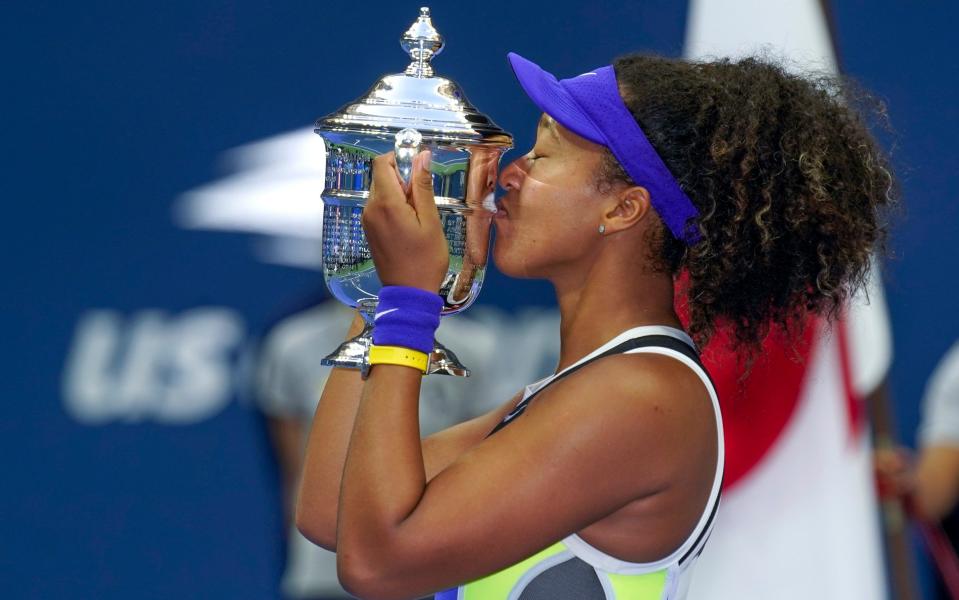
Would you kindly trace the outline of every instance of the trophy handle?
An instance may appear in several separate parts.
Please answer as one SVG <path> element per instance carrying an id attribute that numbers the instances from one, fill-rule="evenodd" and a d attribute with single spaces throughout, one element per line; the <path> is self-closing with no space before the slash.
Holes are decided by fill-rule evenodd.
<path id="1" fill-rule="evenodd" d="M 405 184 L 408 188 L 412 174 L 412 163 L 414 158 L 419 151 L 422 140 L 422 135 L 415 129 L 409 127 L 398 132 L 395 136 L 395 142 L 394 146 L 395 154 L 395 158 L 399 173 Z"/>

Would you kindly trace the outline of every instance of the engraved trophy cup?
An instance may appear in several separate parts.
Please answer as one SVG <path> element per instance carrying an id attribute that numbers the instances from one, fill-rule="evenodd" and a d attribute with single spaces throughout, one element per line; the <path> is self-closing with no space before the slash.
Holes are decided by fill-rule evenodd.
<path id="1" fill-rule="evenodd" d="M 489 253 L 492 216 L 496 211 L 494 196 L 499 162 L 504 152 L 512 147 L 512 137 L 471 105 L 455 82 L 434 75 L 431 60 L 442 51 L 445 43 L 432 24 L 428 8 L 420 8 L 420 15 L 399 41 L 412 59 L 405 72 L 382 77 L 363 97 L 316 121 L 315 130 L 323 139 L 326 152 L 322 247 L 324 279 L 335 299 L 359 309 L 367 324 L 361 334 L 347 341 L 322 360 L 322 364 L 367 371 L 378 292 L 381 286 L 361 224 L 361 215 L 370 192 L 372 157 L 394 150 L 400 175 L 409 180 L 411 161 L 419 150 L 429 148 L 432 152 L 431 170 L 436 203 L 448 244 L 450 258 L 449 269 L 438 293 L 444 300 L 442 316 L 449 316 L 467 308 L 480 293 Z M 427 374 L 470 375 L 450 349 L 435 341 Z"/>

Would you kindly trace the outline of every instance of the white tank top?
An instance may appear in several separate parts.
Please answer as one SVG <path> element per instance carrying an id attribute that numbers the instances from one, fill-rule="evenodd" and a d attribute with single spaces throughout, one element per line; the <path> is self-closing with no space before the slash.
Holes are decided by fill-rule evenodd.
<path id="1" fill-rule="evenodd" d="M 625 591 L 630 588 L 630 579 L 636 582 L 647 577 L 634 578 L 629 576 L 661 576 L 662 585 L 650 595 L 643 594 L 643 598 L 655 596 L 659 600 L 680 600 L 685 598 L 694 565 L 711 532 L 720 500 L 720 493 L 724 464 L 724 440 L 721 414 L 716 390 L 700 360 L 693 340 L 682 330 L 667 326 L 640 326 L 625 331 L 563 370 L 526 386 L 523 397 L 516 406 L 490 434 L 494 433 L 523 413 L 535 395 L 548 385 L 599 358 L 618 353 L 654 353 L 669 356 L 683 363 L 697 374 L 708 391 L 714 412 L 717 431 L 717 462 L 710 495 L 701 516 L 692 532 L 676 550 L 659 560 L 647 563 L 632 563 L 615 558 L 592 546 L 575 533 L 567 537 L 550 548 L 549 564 L 554 567 L 565 559 L 578 559 L 591 567 L 605 591 L 606 599 L 619 599 L 621 595 L 615 588 Z M 456 597 L 469 599 L 469 584 L 460 588 Z M 516 583 L 530 586 L 536 577 L 524 577 Z M 521 589 L 514 589 L 510 597 L 520 598 L 526 595 Z M 577 572 L 583 572 L 580 564 Z M 643 589 L 649 589 L 644 582 Z"/>

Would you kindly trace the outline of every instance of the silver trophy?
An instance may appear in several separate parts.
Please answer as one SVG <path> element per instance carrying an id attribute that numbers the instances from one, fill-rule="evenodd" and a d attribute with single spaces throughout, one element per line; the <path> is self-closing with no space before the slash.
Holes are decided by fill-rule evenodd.
<path id="1" fill-rule="evenodd" d="M 358 308 L 367 323 L 365 329 L 322 360 L 322 364 L 368 371 L 373 322 L 381 285 L 361 224 L 361 215 L 370 192 L 372 158 L 394 150 L 400 173 L 408 182 L 413 157 L 422 149 L 432 150 L 431 170 L 435 197 L 449 249 L 449 269 L 438 293 L 444 300 L 442 316 L 452 315 L 470 306 L 480 292 L 489 255 L 492 216 L 496 211 L 494 196 L 499 162 L 504 152 L 513 146 L 513 138 L 470 104 L 456 82 L 434 75 L 431 60 L 444 49 L 444 41 L 432 24 L 428 7 L 399 40 L 412 59 L 405 72 L 382 77 L 363 97 L 316 121 L 315 130 L 324 140 L 326 155 L 322 248 L 325 281 L 331 293 L 341 302 Z M 470 375 L 452 351 L 435 340 L 427 374 Z"/>

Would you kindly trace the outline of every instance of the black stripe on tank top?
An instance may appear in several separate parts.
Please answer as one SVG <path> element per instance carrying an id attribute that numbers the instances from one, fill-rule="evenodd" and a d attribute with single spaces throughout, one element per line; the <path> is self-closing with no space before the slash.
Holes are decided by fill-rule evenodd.
<path id="1" fill-rule="evenodd" d="M 633 349 L 647 347 L 664 347 L 678 352 L 691 359 L 703 370 L 715 391 L 716 387 L 709 373 L 701 361 L 698 353 L 688 344 L 674 337 L 661 334 L 651 334 L 630 339 L 604 352 L 561 373 L 548 383 L 518 404 L 487 436 L 491 436 L 506 426 L 525 411 L 532 399 L 545 389 L 557 381 L 594 361 L 607 356 L 623 353 Z M 679 560 L 679 564 L 685 564 L 691 556 L 698 555 L 704 545 L 703 543 L 710 530 L 719 506 L 719 497 L 717 496 L 705 526 L 695 541 L 689 549 Z"/>
<path id="2" fill-rule="evenodd" d="M 705 541 L 711 530 L 711 527 L 717 513 L 720 502 L 719 501 L 721 495 L 721 491 L 715 501 L 706 523 L 703 529 L 697 537 L 695 542 L 691 545 L 689 549 L 679 560 L 679 565 L 683 565 L 692 557 L 698 556 L 702 551 L 705 546 Z"/>
<path id="3" fill-rule="evenodd" d="M 610 349 L 561 373 L 541 388 L 519 403 L 487 436 L 492 435 L 503 428 L 524 412 L 532 400 L 541 392 L 554 383 L 584 367 L 594 361 L 607 356 L 623 353 L 633 349 L 647 347 L 664 347 L 679 352 L 694 361 L 706 374 L 715 390 L 715 385 L 701 361 L 697 352 L 685 342 L 671 336 L 659 334 L 653 334 L 629 339 Z"/>

